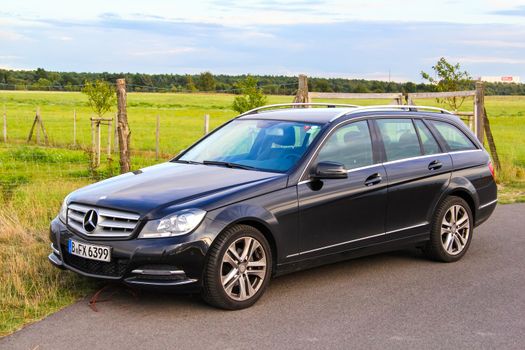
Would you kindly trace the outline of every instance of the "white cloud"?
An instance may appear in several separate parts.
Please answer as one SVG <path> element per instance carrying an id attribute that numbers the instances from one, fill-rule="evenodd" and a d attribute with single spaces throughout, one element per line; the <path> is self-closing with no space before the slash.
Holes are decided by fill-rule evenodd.
<path id="1" fill-rule="evenodd" d="M 268 25 L 330 23 L 345 21 L 389 21 L 422 22 L 477 23 L 523 24 L 523 18 L 511 18 L 516 16 L 502 16 L 497 14 L 498 11 L 512 10 L 525 3 L 523 0 L 452 1 L 446 0 L 423 1 L 419 0 L 321 0 L 317 1 L 261 0 L 202 0 L 189 2 L 185 0 L 150 0 L 146 3 L 140 0 L 127 0 L 124 8 L 121 1 L 93 0 L 83 2 L 62 0 L 47 0 L 45 6 L 41 6 L 41 0 L 26 0 L 22 1 L 3 1 L 0 16 L 15 22 L 25 22 L 23 26 L 36 25 L 46 25 L 42 19 L 65 20 L 76 22 L 97 20 L 103 13 L 116 13 L 121 19 L 136 19 L 140 17 L 149 19 L 166 20 L 221 24 L 227 26 L 246 26 L 263 24 Z M 176 14 L 176 18 L 170 18 L 168 14 Z M 447 14 L 441 16 L 435 14 Z"/>
<path id="2" fill-rule="evenodd" d="M 459 40 L 458 43 L 466 45 L 486 47 L 489 48 L 525 48 L 525 42 L 513 41 L 490 40 Z"/>
<path id="3" fill-rule="evenodd" d="M 131 52 L 130 54 L 134 56 L 142 56 L 163 55 L 161 56 L 170 55 L 179 55 L 183 54 L 197 51 L 197 49 L 192 47 L 181 47 L 179 48 L 165 49 L 159 50 L 155 50 L 139 51 Z"/>
<path id="4" fill-rule="evenodd" d="M 525 59 L 517 58 L 500 57 L 490 56 L 467 56 L 463 57 L 447 57 L 447 59 L 453 62 L 456 61 L 462 63 L 485 64 L 489 63 L 490 64 L 525 64 Z"/>
<path id="5" fill-rule="evenodd" d="M 16 60 L 21 58 L 20 56 L 12 55 L 0 55 L 0 60 Z"/>
<path id="6" fill-rule="evenodd" d="M 17 41 L 27 39 L 27 37 L 17 32 L 11 31 L 0 31 L 0 40 L 15 41 Z"/>

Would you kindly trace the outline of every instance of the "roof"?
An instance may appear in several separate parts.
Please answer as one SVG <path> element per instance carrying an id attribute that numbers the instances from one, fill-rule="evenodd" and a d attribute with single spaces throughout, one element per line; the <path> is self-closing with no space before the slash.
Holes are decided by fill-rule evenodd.
<path id="1" fill-rule="evenodd" d="M 408 106 L 410 105 L 399 106 L 395 105 L 377 106 L 372 105 L 363 107 L 336 107 L 314 108 L 292 108 L 262 109 L 241 115 L 238 119 L 261 119 L 270 120 L 297 121 L 309 123 L 324 124 L 331 122 L 340 117 L 348 118 L 366 115 L 376 115 L 379 113 L 382 115 L 413 115 L 426 116 L 451 117 L 457 119 L 458 117 L 448 111 L 433 107 L 419 106 Z M 426 110 L 417 110 L 418 107 Z"/>

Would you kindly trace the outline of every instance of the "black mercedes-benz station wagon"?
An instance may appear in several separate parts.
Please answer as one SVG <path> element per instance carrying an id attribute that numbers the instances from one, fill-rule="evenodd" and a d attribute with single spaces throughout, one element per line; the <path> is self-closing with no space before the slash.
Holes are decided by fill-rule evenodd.
<path id="1" fill-rule="evenodd" d="M 247 112 L 219 127 L 170 161 L 105 180 L 75 191 L 66 197 L 59 214 L 51 223 L 50 234 L 52 252 L 48 258 L 54 265 L 87 276 L 135 285 L 161 287 L 200 292 L 208 304 L 227 309 L 239 309 L 251 306 L 261 297 L 273 276 L 354 257 L 412 246 L 419 247 L 432 259 L 445 262 L 457 261 L 466 253 L 474 234 L 474 228 L 489 218 L 496 206 L 497 190 L 489 154 L 457 116 L 438 108 L 411 106 L 383 106 L 361 107 L 347 105 L 299 104 L 266 106 Z"/>

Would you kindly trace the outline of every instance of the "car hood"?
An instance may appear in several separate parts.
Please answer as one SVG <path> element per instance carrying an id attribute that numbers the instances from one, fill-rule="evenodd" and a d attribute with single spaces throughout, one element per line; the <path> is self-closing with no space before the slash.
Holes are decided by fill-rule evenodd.
<path id="1" fill-rule="evenodd" d="M 246 188 L 256 187 L 258 193 L 251 193 L 250 197 L 286 187 L 287 174 L 227 168 L 219 166 L 168 162 L 111 178 L 82 188 L 68 195 L 68 204 L 73 202 L 134 212 L 151 219 L 164 208 L 177 206 L 189 201 L 195 203 L 197 199 L 209 197 L 217 198 L 220 193 L 224 192 L 219 205 L 242 200 L 245 195 L 248 199 Z M 209 210 L 214 209 L 211 201 L 202 201 L 207 208 L 202 209 Z M 236 196 L 237 189 L 243 189 L 241 196 Z"/>

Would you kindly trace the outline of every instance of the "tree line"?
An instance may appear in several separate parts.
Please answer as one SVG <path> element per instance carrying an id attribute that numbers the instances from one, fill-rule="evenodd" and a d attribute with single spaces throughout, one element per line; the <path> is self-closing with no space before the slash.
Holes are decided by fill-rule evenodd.
<path id="1" fill-rule="evenodd" d="M 198 74 L 154 74 L 132 73 L 119 73 L 55 72 L 39 68 L 35 70 L 10 70 L 0 69 L 0 90 L 80 91 L 87 82 L 93 82 L 100 80 L 114 84 L 117 78 L 125 78 L 130 92 L 219 92 L 241 94 L 241 82 L 246 80 L 247 75 L 226 75 L 222 74 L 214 75 L 208 71 Z M 402 92 L 431 92 L 437 89 L 435 84 L 406 82 L 402 83 L 372 80 L 355 79 L 309 77 L 309 90 L 319 92 L 367 93 Z M 276 75 L 253 75 L 257 82 L 258 86 L 264 94 L 273 94 L 294 95 L 297 89 L 297 77 Z M 486 95 L 525 95 L 525 84 L 508 83 L 486 83 Z M 470 80 L 464 88 L 474 89 L 474 81 Z"/>

